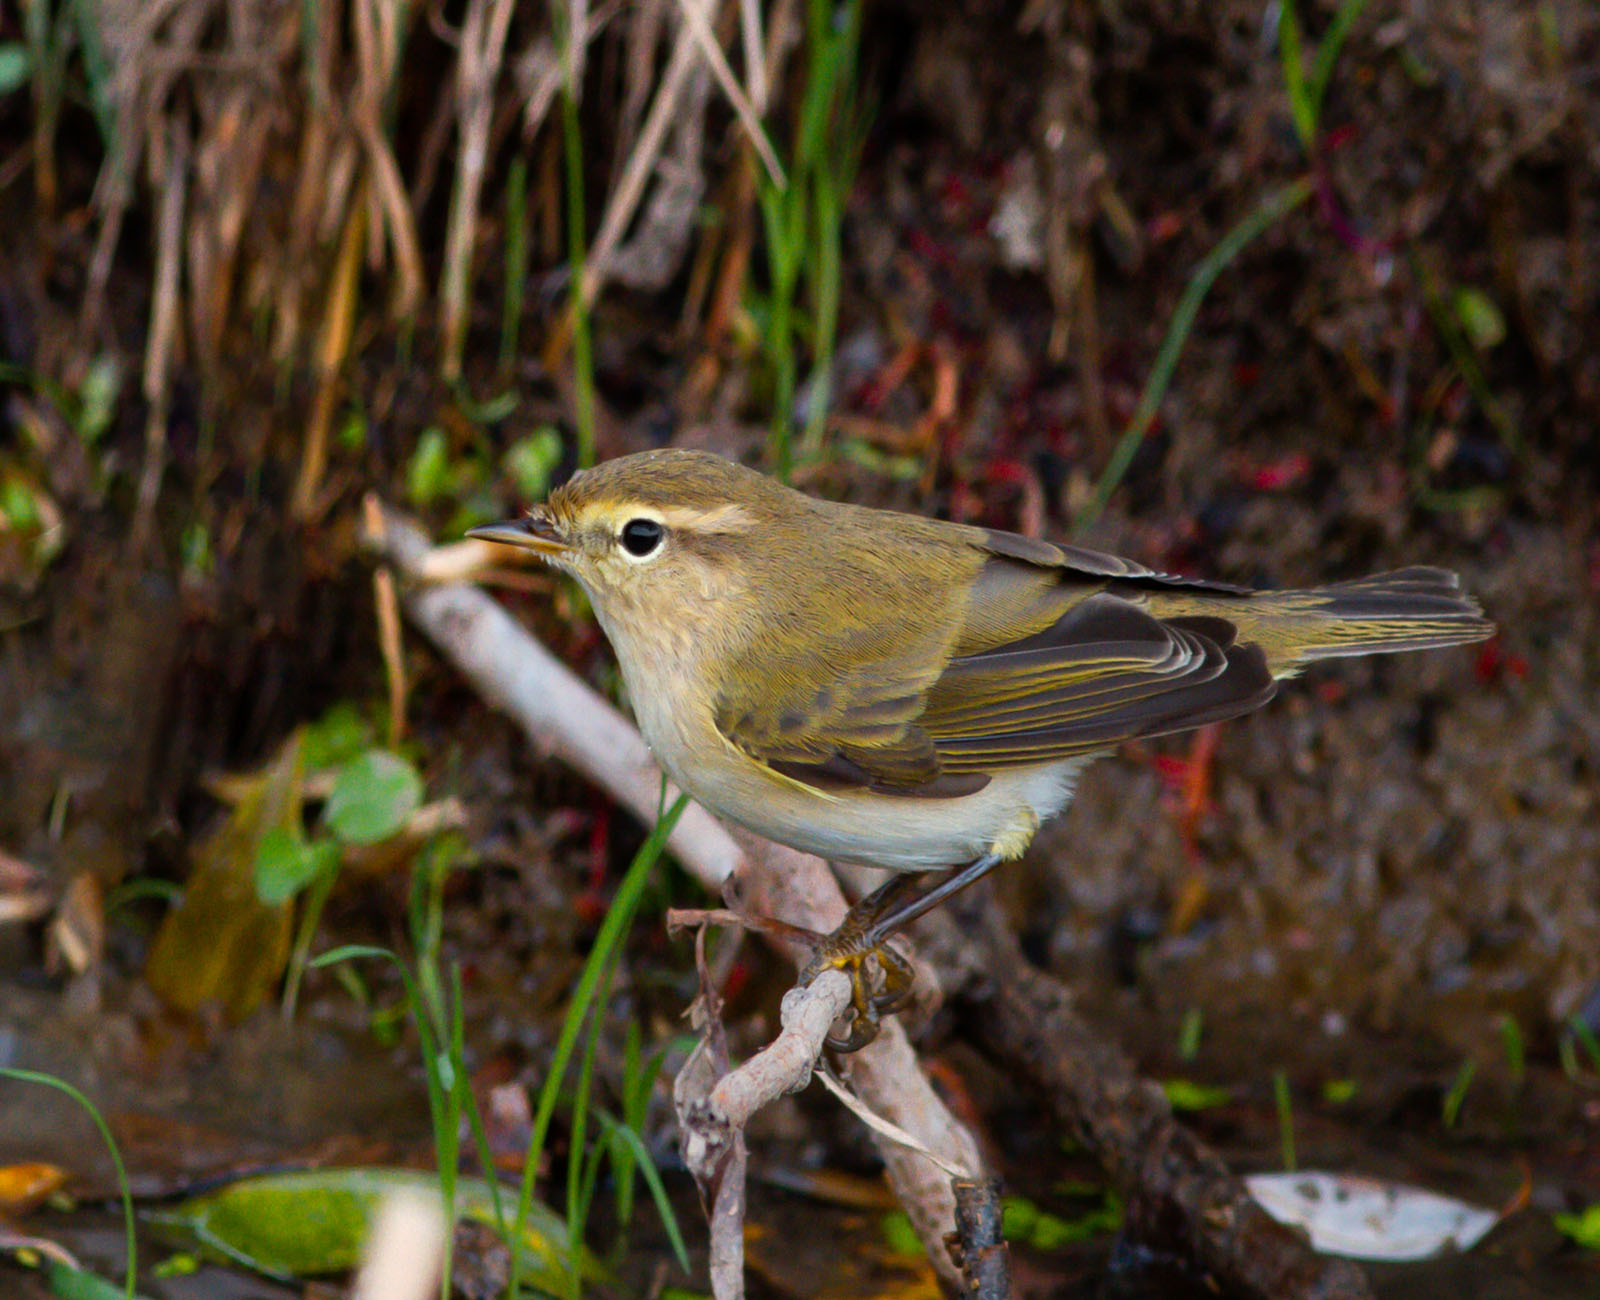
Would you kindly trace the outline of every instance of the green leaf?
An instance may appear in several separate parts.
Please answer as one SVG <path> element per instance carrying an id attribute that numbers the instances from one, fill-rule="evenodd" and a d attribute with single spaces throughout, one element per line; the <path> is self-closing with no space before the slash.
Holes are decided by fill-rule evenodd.
<path id="1" fill-rule="evenodd" d="M 440 1196 L 440 1181 L 432 1175 L 381 1169 L 327 1169 L 250 1177 L 150 1216 L 170 1234 L 182 1234 L 208 1251 L 278 1279 L 344 1272 L 358 1263 L 371 1215 L 385 1194 L 405 1190 Z M 531 1205 L 518 1252 L 533 1283 L 550 1291 L 567 1276 L 574 1251 L 562 1222 L 547 1206 Z M 481 1179 L 460 1179 L 455 1186 L 454 1205 L 458 1217 L 493 1225 L 493 1189 Z M 584 1276 L 598 1276 L 600 1270 L 585 1251 L 575 1263 Z"/>
<path id="2" fill-rule="evenodd" d="M 477 402 L 462 388 L 458 388 L 455 395 L 457 403 L 464 417 L 473 424 L 484 425 L 502 422 L 515 412 L 521 400 L 515 390 L 508 390 Z"/>
<path id="3" fill-rule="evenodd" d="M 95 1274 L 58 1261 L 50 1261 L 47 1267 L 47 1275 L 50 1294 L 61 1300 L 125 1300 L 130 1293 L 123 1288 Z M 134 1292 L 135 1300 L 142 1300 L 141 1296 Z"/>
<path id="4" fill-rule="evenodd" d="M 157 1278 L 165 1279 L 191 1276 L 199 1271 L 202 1261 L 193 1252 L 182 1251 L 171 1254 L 152 1269 L 152 1275 Z"/>
<path id="5" fill-rule="evenodd" d="M 409 498 L 415 506 L 425 506 L 452 491 L 454 485 L 445 433 L 437 426 L 431 426 L 421 434 L 407 470 L 407 489 Z"/>
<path id="6" fill-rule="evenodd" d="M 339 852 L 337 844 L 327 839 L 307 840 L 294 829 L 275 827 L 265 832 L 258 844 L 255 866 L 255 887 L 258 898 L 267 905 L 284 902 L 296 895 L 320 875 L 336 866 Z"/>
<path id="7" fill-rule="evenodd" d="M 925 1251 L 908 1215 L 904 1211 L 896 1210 L 884 1215 L 880 1221 L 880 1230 L 888 1248 L 895 1255 L 917 1258 L 924 1256 Z"/>
<path id="8" fill-rule="evenodd" d="M 507 452 L 503 461 L 504 470 L 523 500 L 541 499 L 547 492 L 551 476 L 559 464 L 562 453 L 562 441 L 557 430 L 547 424 L 514 444 Z"/>
<path id="9" fill-rule="evenodd" d="M 359 408 L 352 408 L 345 416 L 338 429 L 335 442 L 344 450 L 353 454 L 361 451 L 366 447 L 368 440 L 368 430 L 365 412 Z"/>
<path id="10" fill-rule="evenodd" d="M 321 771 L 346 762 L 371 745 L 373 734 L 372 727 L 357 706 L 349 701 L 340 701 L 332 706 L 316 721 L 305 728 L 302 745 L 303 760 L 308 771 Z"/>
<path id="11" fill-rule="evenodd" d="M 33 491 L 21 478 L 9 476 L 0 480 L 0 530 L 26 533 L 36 531 L 42 527 L 42 515 Z"/>
<path id="12" fill-rule="evenodd" d="M 388 838 L 399 831 L 420 804 L 423 791 L 422 780 L 413 765 L 395 753 L 374 748 L 349 761 L 340 772 L 324 808 L 323 819 L 335 836 L 347 844 L 373 844 Z"/>
<path id="13" fill-rule="evenodd" d="M 1163 1081 L 1161 1085 L 1169 1103 L 1176 1112 L 1197 1112 L 1227 1104 L 1232 1098 L 1231 1090 L 1225 1087 L 1206 1085 L 1184 1078 L 1174 1078 Z"/>
<path id="14" fill-rule="evenodd" d="M 1104 1194 L 1099 1204 L 1077 1218 L 1070 1220 L 1043 1210 L 1032 1202 L 1020 1197 L 1006 1197 L 1003 1203 L 1003 1233 L 1007 1240 L 1026 1243 L 1036 1249 L 1047 1251 L 1115 1232 L 1122 1226 L 1123 1210 L 1120 1201 L 1110 1192 Z"/>
<path id="15" fill-rule="evenodd" d="M 1334 66 L 1350 32 L 1365 5 L 1366 0 L 1342 0 L 1318 47 L 1314 61 L 1312 74 L 1307 90 L 1313 113 L 1313 122 L 1319 121 L 1326 91 Z"/>
<path id="16" fill-rule="evenodd" d="M 1454 312 L 1464 332 L 1474 348 L 1480 351 L 1490 350 L 1504 340 L 1507 330 L 1505 319 L 1495 302 L 1486 294 L 1476 288 L 1460 287 L 1453 294 Z"/>
<path id="17" fill-rule="evenodd" d="M 1310 150 L 1316 137 L 1317 125 L 1317 110 L 1307 90 L 1302 63 L 1301 29 L 1293 0 L 1283 0 L 1279 10 L 1279 35 L 1280 57 L 1296 132 L 1304 149 Z"/>
<path id="18" fill-rule="evenodd" d="M 26 46 L 19 42 L 0 44 L 0 97 L 22 88 L 28 82 L 31 72 L 31 61 Z"/>
<path id="19" fill-rule="evenodd" d="M 79 393 L 80 403 L 76 429 L 81 439 L 91 445 L 98 441 L 110 426 L 114 417 L 116 404 L 122 385 L 122 371 L 120 362 L 114 355 L 107 353 L 96 357 L 89 367 Z"/>
<path id="20" fill-rule="evenodd" d="M 210 541 L 210 534 L 204 523 L 197 520 L 185 525 L 180 538 L 180 550 L 184 575 L 192 579 L 206 578 L 213 573 L 215 564 Z"/>
<path id="21" fill-rule="evenodd" d="M 1353 1078 L 1328 1079 L 1322 1086 L 1321 1095 L 1323 1102 L 1332 1105 L 1344 1105 L 1354 1100 L 1359 1090 L 1359 1081 Z"/>
<path id="22" fill-rule="evenodd" d="M 1582 1212 L 1575 1214 L 1559 1213 L 1554 1216 L 1553 1221 L 1556 1228 L 1584 1249 L 1600 1251 L 1600 1203 L 1587 1206 Z"/>
<path id="23" fill-rule="evenodd" d="M 628 1150 L 645 1181 L 656 1206 L 657 1212 L 679 1265 L 687 1273 L 690 1268 L 687 1251 L 669 1199 L 652 1156 L 637 1133 L 629 1125 L 619 1123 L 602 1112 L 598 1112 L 602 1125 Z"/>

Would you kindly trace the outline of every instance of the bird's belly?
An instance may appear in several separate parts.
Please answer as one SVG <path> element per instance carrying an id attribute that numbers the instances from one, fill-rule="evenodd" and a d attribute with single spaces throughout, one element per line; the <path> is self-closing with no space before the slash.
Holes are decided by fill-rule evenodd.
<path id="1" fill-rule="evenodd" d="M 903 871 L 933 870 L 964 864 L 992 851 L 1004 858 L 1019 857 L 1041 824 L 1061 810 L 1070 799 L 1076 775 L 1087 760 L 1076 758 L 1051 764 L 998 772 L 981 792 L 954 798 L 909 797 L 858 791 L 826 793 L 776 777 L 752 763 L 747 771 L 681 773 L 679 782 L 712 811 L 767 838 L 833 860 Z"/>
<path id="2" fill-rule="evenodd" d="M 855 790 L 825 792 L 781 776 L 732 747 L 716 729 L 708 711 L 672 705 L 664 692 L 631 691 L 637 721 L 655 756 L 676 783 L 709 810 L 764 837 L 828 859 L 902 871 L 934 870 L 965 864 L 991 851 L 1005 858 L 1019 857 L 1039 827 L 1069 802 L 1077 774 L 1090 759 L 1083 757 L 998 771 L 981 791 L 954 798 L 910 797 Z"/>

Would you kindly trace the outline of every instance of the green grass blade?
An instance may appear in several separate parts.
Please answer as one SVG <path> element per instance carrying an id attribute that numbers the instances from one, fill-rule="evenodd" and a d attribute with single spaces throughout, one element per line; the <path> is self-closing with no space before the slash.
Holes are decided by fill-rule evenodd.
<path id="1" fill-rule="evenodd" d="M 689 1265 L 686 1247 L 673 1210 L 658 1171 L 648 1149 L 637 1132 L 626 1124 L 621 1124 L 603 1113 L 599 1113 L 601 1123 L 629 1148 L 635 1164 L 645 1181 L 675 1255 L 681 1267 L 687 1272 Z"/>
<path id="2" fill-rule="evenodd" d="M 1281 1155 L 1284 1172 L 1295 1172 L 1297 1167 L 1292 1098 L 1286 1073 L 1279 1070 L 1274 1072 L 1273 1079 L 1274 1100 L 1278 1118 Z"/>
<path id="3" fill-rule="evenodd" d="M 1366 0 L 1343 0 L 1319 45 L 1313 63 L 1311 78 L 1305 91 L 1310 108 L 1314 130 L 1319 126 L 1324 97 L 1334 66 L 1354 24 L 1365 7 Z"/>
<path id="4" fill-rule="evenodd" d="M 0 1066 L 0 1077 L 54 1088 L 71 1098 L 87 1112 L 107 1146 L 115 1169 L 123 1211 L 127 1258 L 124 1293 L 128 1300 L 135 1299 L 137 1263 L 135 1225 L 131 1189 L 119 1148 L 107 1124 L 96 1106 L 80 1090 L 63 1080 L 48 1074 L 14 1067 Z"/>
<path id="5" fill-rule="evenodd" d="M 1280 59 L 1296 131 L 1303 149 L 1309 154 L 1315 141 L 1317 129 L 1316 110 L 1308 93 L 1303 71 L 1301 31 L 1294 0 L 1280 0 L 1278 26 Z"/>
<path id="6" fill-rule="evenodd" d="M 431 1124 L 436 1137 L 445 1121 L 447 1112 L 443 1081 L 438 1070 L 439 1059 L 438 1039 L 429 1023 L 421 990 L 412 971 L 392 950 L 377 946 L 353 944 L 339 947 L 320 955 L 309 963 L 310 968 L 315 969 L 347 961 L 376 958 L 391 962 L 400 975 L 419 1039 L 419 1047 L 424 1061 L 424 1080 L 428 1098 Z"/>
<path id="7" fill-rule="evenodd" d="M 512 159 L 507 177 L 505 206 L 506 210 L 505 282 L 500 336 L 499 367 L 503 376 L 511 372 L 517 355 L 529 255 L 526 221 L 526 199 L 527 165 L 525 157 L 519 152 Z"/>
<path id="8" fill-rule="evenodd" d="M 549 1070 L 541 1089 L 519 1194 L 516 1231 L 520 1240 L 533 1200 L 533 1186 L 560 1090 L 586 1018 L 593 1010 L 598 1015 L 597 1000 L 605 973 L 625 937 L 653 867 L 689 800 L 682 795 L 657 823 L 631 863 L 602 922 L 593 947 L 581 973 L 560 1032 Z M 520 1264 L 514 1255 L 510 1291 L 515 1294 L 520 1281 Z"/>
<path id="9" fill-rule="evenodd" d="M 1233 227 L 1197 267 L 1178 303 L 1137 406 L 1123 432 L 1092 497 L 1074 521 L 1074 531 L 1080 533 L 1098 520 L 1132 463 L 1164 397 L 1200 307 L 1213 284 L 1228 265 L 1252 241 L 1306 201 L 1314 191 L 1313 179 L 1305 176 L 1268 194 L 1250 214 Z"/>

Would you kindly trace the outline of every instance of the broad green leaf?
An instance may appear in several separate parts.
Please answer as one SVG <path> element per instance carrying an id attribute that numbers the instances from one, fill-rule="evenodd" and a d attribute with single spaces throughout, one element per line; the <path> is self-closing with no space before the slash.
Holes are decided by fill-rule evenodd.
<path id="1" fill-rule="evenodd" d="M 303 751 L 306 769 L 314 773 L 349 761 L 372 743 L 373 729 L 358 707 L 350 701 L 340 701 L 332 706 L 318 719 L 305 729 Z"/>
<path id="2" fill-rule="evenodd" d="M 400 1189 L 441 1196 L 439 1180 L 434 1175 L 384 1169 L 325 1169 L 250 1177 L 151 1215 L 151 1221 L 168 1232 L 197 1243 L 202 1249 L 269 1276 L 288 1279 L 345 1272 L 358 1263 L 370 1220 L 383 1196 Z M 520 1243 L 525 1278 L 546 1291 L 562 1287 L 571 1270 L 573 1248 L 562 1220 L 543 1204 L 532 1204 Z M 494 1226 L 493 1193 L 486 1181 L 468 1178 L 457 1181 L 454 1200 L 456 1217 Z M 584 1276 L 599 1277 L 601 1270 L 586 1250 L 576 1263 Z"/>
<path id="3" fill-rule="evenodd" d="M 265 833 L 257 847 L 255 878 L 256 895 L 264 904 L 282 903 L 295 896 L 321 874 L 337 867 L 339 846 L 329 839 L 307 840 L 297 828 L 276 827 Z"/>
<path id="4" fill-rule="evenodd" d="M 454 486 L 450 465 L 448 447 L 444 432 L 438 426 L 431 426 L 421 434 L 407 470 L 407 486 L 409 498 L 415 506 L 425 506 L 450 492 Z"/>
<path id="5" fill-rule="evenodd" d="M 1589 1250 L 1600 1251 L 1600 1202 L 1587 1207 L 1577 1214 L 1559 1213 L 1554 1216 L 1553 1222 L 1557 1229 L 1581 1247 Z"/>
<path id="6" fill-rule="evenodd" d="M 503 461 L 503 468 L 514 484 L 519 495 L 524 500 L 541 500 L 548 490 L 551 477 L 558 465 L 562 454 L 562 443 L 559 433 L 547 424 L 516 443 L 507 451 Z"/>
<path id="7" fill-rule="evenodd" d="M 86 1270 L 78 1269 L 58 1261 L 49 1261 L 46 1270 L 50 1294 L 62 1300 L 127 1300 L 128 1292 L 124 1287 Z M 144 1300 L 136 1292 L 134 1300 Z"/>
<path id="8" fill-rule="evenodd" d="M 392 752 L 374 749 L 369 750 L 347 763 L 338 775 L 323 812 L 325 822 L 339 840 L 349 844 L 373 844 L 388 838 L 399 831 L 420 804 L 423 790 L 421 778 L 410 763 Z"/>

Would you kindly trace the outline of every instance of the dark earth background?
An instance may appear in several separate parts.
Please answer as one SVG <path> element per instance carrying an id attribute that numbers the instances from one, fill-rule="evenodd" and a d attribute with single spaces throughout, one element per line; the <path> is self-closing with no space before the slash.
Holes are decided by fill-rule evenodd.
<path id="1" fill-rule="evenodd" d="M 1600 1077 L 1573 1044 L 1572 1017 L 1600 1029 L 1600 14 L 1583 1 L 1370 4 L 1333 71 L 1311 162 L 1294 131 L 1272 5 L 1129 3 L 867 7 L 859 81 L 873 116 L 845 221 L 835 417 L 825 458 L 795 475 L 812 492 L 1076 540 L 1166 568 L 1267 586 L 1304 585 L 1418 562 L 1456 568 L 1501 630 L 1486 646 L 1320 667 L 1262 711 L 1214 734 L 1132 749 L 1090 770 L 1072 807 L 996 885 L 1033 955 L 1079 991 L 1081 1008 L 1149 1072 L 1229 1089 L 1192 1123 L 1243 1171 L 1279 1167 L 1273 1074 L 1291 1084 L 1301 1165 L 1408 1179 L 1486 1205 L 1526 1206 L 1467 1260 L 1376 1271 L 1386 1296 L 1600 1295 L 1600 1261 L 1557 1233 L 1550 1216 L 1600 1201 Z M 186 881 L 192 845 L 221 815 L 201 775 L 259 767 L 294 728 L 340 700 L 381 701 L 385 678 L 356 516 L 366 489 L 400 500 L 420 429 L 442 425 L 454 454 L 488 459 L 541 425 L 573 430 L 571 380 L 540 361 L 564 299 L 561 247 L 537 249 L 518 365 L 495 375 L 504 229 L 485 224 L 461 390 L 438 380 L 436 308 L 403 330 L 385 313 L 386 272 L 365 270 L 339 400 L 366 412 L 366 443 L 335 451 L 315 516 L 294 519 L 288 504 L 318 378 L 310 344 L 278 368 L 242 307 L 209 351 L 185 323 L 159 401 L 140 377 L 152 313 L 157 198 L 136 184 L 97 323 L 83 328 L 102 151 L 86 107 L 69 103 L 56 147 L 59 191 L 47 206 L 24 156 L 35 119 L 26 90 L 0 100 L 0 355 L 71 390 L 97 355 L 117 355 L 127 375 L 110 427 L 92 448 L 37 436 L 47 405 L 15 379 L 0 393 L 0 469 L 55 501 L 63 545 L 43 564 L 24 529 L 0 531 L 0 848 L 39 872 L 51 907 L 28 923 L 0 924 L 0 1060 L 73 1079 L 110 1113 L 142 1190 L 323 1151 L 418 1159 L 427 1131 L 413 1041 L 382 1047 L 337 981 L 313 972 L 292 1028 L 269 1006 L 240 1021 L 167 1008 L 142 978 L 163 903 L 100 904 L 128 880 Z M 451 878 L 443 952 L 469 970 L 467 1044 L 475 1080 L 538 1079 L 570 981 L 641 830 L 527 744 L 411 635 L 408 728 L 429 789 L 459 797 L 480 869 Z M 593 318 L 602 453 L 698 444 L 763 463 L 761 358 L 738 326 L 714 336 L 691 298 L 691 260 L 656 291 L 607 288 Z M 769 1188 L 755 1199 L 757 1295 L 924 1294 L 913 1262 L 886 1263 L 873 1212 Z M 938 1018 L 923 1047 L 1014 1187 L 1039 1198 L 1095 1170 Z M 1317 192 L 1246 246 L 1206 296 L 1159 414 L 1104 513 L 1076 533 L 1193 269 L 1273 189 L 1309 173 Z M 689 950 L 661 934 L 659 904 L 698 898 L 674 872 L 633 931 L 615 1015 L 664 1040 L 694 991 Z M 106 1167 L 91 1128 L 56 1099 L 1 1084 L 0 1158 L 57 1160 L 103 1194 Z M 754 1136 L 757 1166 L 871 1173 L 859 1133 L 811 1095 L 780 1108 Z M 404 871 L 341 882 L 315 941 L 405 943 Z M 609 652 L 571 601 L 511 591 L 505 597 L 580 672 L 610 687 Z M 1106 1236 L 1059 1253 L 1022 1254 L 1024 1295 L 1110 1295 Z M 791 972 L 749 947 L 729 1012 L 741 1049 L 763 1042 Z M 594 58 L 583 111 L 590 195 L 607 193 L 615 61 Z M 424 118 L 447 54 L 426 31 L 407 54 L 401 119 Z M 729 200 L 739 135 L 718 101 L 704 137 L 711 211 Z M 147 537 L 135 536 L 136 492 L 152 408 L 164 412 L 164 476 Z M 268 165 L 242 239 L 281 240 L 289 199 Z M 87 963 L 68 961 L 50 926 L 64 915 L 100 925 Z M 641 1224 L 622 1294 L 644 1294 L 660 1254 Z M 418 219 L 432 278 L 446 222 L 438 194 Z M 473 418 L 462 395 L 516 395 L 498 418 Z M 672 1179 L 690 1239 L 704 1237 L 688 1182 Z M 207 565 L 189 564 L 183 538 L 198 520 L 211 540 Z M 647 1138 L 670 1165 L 670 1108 L 660 1105 Z M 521 505 L 503 474 L 485 485 L 499 514 Z M 423 144 L 398 130 L 401 168 L 419 167 Z M 1445 1098 L 1471 1062 L 1470 1088 L 1446 1124 Z M 1181 1027 L 1200 1016 L 1198 1053 L 1180 1055 Z M 424 511 L 443 539 L 458 502 Z M 509 143 L 490 162 L 489 192 L 503 182 Z M 1334 8 L 1301 6 L 1312 38 Z M 2 6 L 0 37 L 19 32 L 19 10 Z M 237 1278 L 237 1294 L 283 1294 Z"/>

